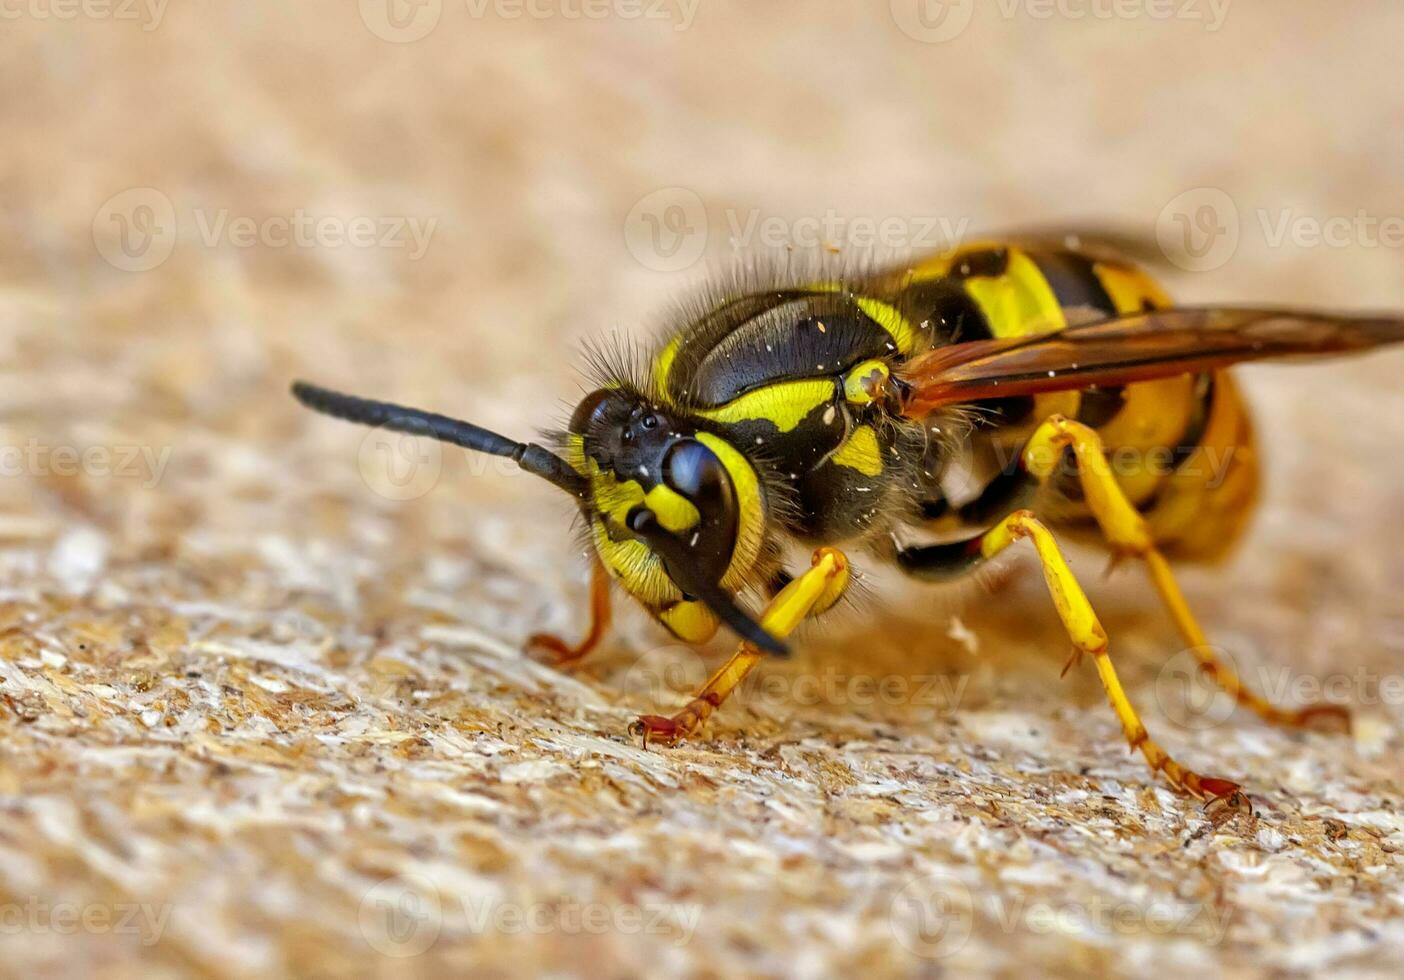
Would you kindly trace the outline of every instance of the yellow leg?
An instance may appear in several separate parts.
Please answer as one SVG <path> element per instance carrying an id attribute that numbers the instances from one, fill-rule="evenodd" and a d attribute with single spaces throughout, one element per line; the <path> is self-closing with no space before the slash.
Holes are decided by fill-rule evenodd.
<path id="1" fill-rule="evenodd" d="M 540 633 L 534 634 L 527 639 L 527 649 L 538 648 L 550 651 L 557 665 L 561 666 L 573 663 L 583 657 L 596 647 L 603 638 L 612 619 L 608 574 L 602 563 L 597 560 L 592 564 L 591 587 L 591 623 L 587 635 L 579 644 L 571 645 L 555 635 Z"/>
<path id="2" fill-rule="evenodd" d="M 770 602 L 760 620 L 761 627 L 781 640 L 789 635 L 806 617 L 828 609 L 839 599 L 848 583 L 848 565 L 846 557 L 838 549 L 823 547 L 815 551 L 810 568 L 783 588 Z M 641 735 L 646 747 L 650 740 L 672 745 L 695 732 L 735 689 L 766 654 L 744 641 L 732 656 L 706 683 L 686 706 L 673 716 L 644 715 L 630 726 L 631 734 Z"/>
<path id="3" fill-rule="evenodd" d="M 1162 772 L 1173 787 L 1200 800 L 1213 801 L 1221 800 L 1236 808 L 1249 808 L 1239 784 L 1223 779 L 1203 776 L 1180 765 L 1150 737 L 1121 685 L 1108 653 L 1108 637 L 1084 592 L 1071 571 L 1050 531 L 1029 510 L 1020 510 L 1006 517 L 981 538 L 981 554 L 988 559 L 1023 538 L 1029 538 L 1036 549 L 1053 603 L 1068 634 L 1079 652 L 1093 657 L 1100 678 L 1132 750 L 1139 749 L 1153 772 Z"/>
<path id="4" fill-rule="evenodd" d="M 1047 419 L 1030 437 L 1023 452 L 1023 466 L 1039 480 L 1046 480 L 1055 470 L 1064 450 L 1071 447 L 1076 459 L 1080 481 L 1087 504 L 1116 554 L 1131 554 L 1145 561 L 1150 578 L 1202 670 L 1240 703 L 1271 723 L 1294 727 L 1307 727 L 1320 722 L 1350 730 L 1350 713 L 1340 705 L 1316 704 L 1295 710 L 1281 709 L 1247 687 L 1233 669 L 1217 656 L 1189 608 L 1164 555 L 1157 549 L 1144 519 L 1127 498 L 1108 465 L 1100 436 L 1087 425 L 1056 415 Z"/>

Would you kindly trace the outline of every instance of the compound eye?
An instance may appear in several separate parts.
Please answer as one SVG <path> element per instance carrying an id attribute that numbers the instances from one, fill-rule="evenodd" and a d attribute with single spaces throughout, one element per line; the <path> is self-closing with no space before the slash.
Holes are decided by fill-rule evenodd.
<path id="1" fill-rule="evenodd" d="M 569 431 L 576 434 L 584 434 L 606 423 L 618 401 L 618 393 L 610 389 L 598 389 L 585 397 L 578 405 L 572 414 L 569 424 Z"/>
<path id="2" fill-rule="evenodd" d="M 664 480 L 669 487 L 696 504 L 717 499 L 730 498 L 730 480 L 723 464 L 713 451 L 694 438 L 679 441 L 668 450 L 663 463 Z"/>

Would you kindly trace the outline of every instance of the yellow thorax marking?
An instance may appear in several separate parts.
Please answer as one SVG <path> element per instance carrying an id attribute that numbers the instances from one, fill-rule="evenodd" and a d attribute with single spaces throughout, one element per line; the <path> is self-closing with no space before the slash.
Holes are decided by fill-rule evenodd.
<path id="1" fill-rule="evenodd" d="M 654 368 L 654 381 L 660 394 L 666 393 L 668 389 L 668 379 L 682 342 L 682 336 L 678 335 L 671 340 L 657 357 Z"/>
<path id="2" fill-rule="evenodd" d="M 920 340 L 920 334 L 900 311 L 884 301 L 869 297 L 855 296 L 854 301 L 861 311 L 880 326 L 888 333 L 898 351 L 904 355 L 911 355 L 916 349 Z M 847 291 L 847 287 L 837 282 L 814 283 L 810 288 L 817 292 L 837 293 Z"/>
<path id="3" fill-rule="evenodd" d="M 781 432 L 790 432 L 817 407 L 833 399 L 835 388 L 833 381 L 825 379 L 808 379 L 770 384 L 740 396 L 716 408 L 698 410 L 699 415 L 712 421 L 731 424 L 754 420 L 769 420 Z"/>
<path id="4" fill-rule="evenodd" d="M 862 311 L 881 326 L 891 337 L 898 351 L 905 356 L 913 354 L 918 345 L 920 336 L 909 320 L 894 307 L 882 301 L 869 298 L 859 298 L 855 301 Z"/>
<path id="5" fill-rule="evenodd" d="M 885 362 L 874 359 L 860 363 L 851 369 L 844 379 L 844 394 L 847 402 L 857 406 L 869 405 L 881 392 L 890 378 L 890 370 Z"/>

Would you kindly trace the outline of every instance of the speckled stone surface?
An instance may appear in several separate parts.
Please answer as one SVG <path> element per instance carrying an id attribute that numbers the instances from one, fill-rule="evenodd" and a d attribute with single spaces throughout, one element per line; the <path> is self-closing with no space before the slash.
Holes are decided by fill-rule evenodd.
<path id="1" fill-rule="evenodd" d="M 1109 223 L 1151 236 L 1183 192 L 1215 187 L 1237 206 L 1238 249 L 1201 272 L 1167 268 L 1179 298 L 1404 309 L 1404 254 L 1353 226 L 1344 244 L 1278 243 L 1279 222 L 1404 215 L 1397 45 L 1404 14 L 1395 4 L 1232 3 L 1216 28 L 1184 16 L 1038 17 L 1039 5 L 983 6 L 954 38 L 921 40 L 905 5 L 671 4 L 595 19 L 429 2 L 434 29 L 404 44 L 426 21 L 387 21 L 363 3 L 135 6 L 133 17 L 40 18 L 30 4 L 0 28 L 0 464 L 0 970 L 13 975 L 661 975 L 1391 974 L 1404 954 L 1400 734 L 1404 655 L 1401 520 L 1404 356 L 1247 371 L 1270 479 L 1247 546 L 1227 567 L 1185 570 L 1188 598 L 1238 666 L 1285 703 L 1325 694 L 1360 706 L 1354 736 L 1278 732 L 1206 699 L 1136 567 L 1104 577 L 1097 552 L 1073 558 L 1107 626 L 1128 689 L 1162 743 L 1189 765 L 1245 783 L 1258 815 L 1216 820 L 1152 779 L 1126 747 L 1088 665 L 1057 680 L 1068 651 L 1034 568 L 1018 559 L 993 587 L 923 592 L 860 563 L 867 599 L 801 639 L 794 659 L 769 664 L 692 744 L 648 752 L 625 734 L 636 714 L 676 707 L 726 650 L 686 651 L 627 608 L 606 647 L 570 675 L 521 655 L 526 634 L 581 629 L 587 579 L 564 499 L 504 467 L 378 436 L 300 411 L 284 393 L 295 375 L 453 412 L 520 436 L 559 420 L 578 393 L 574 348 L 613 329 L 646 338 L 676 294 L 774 220 L 790 234 L 828 216 L 896 221 L 896 245 L 926 246 L 930 229 Z M 372 244 L 331 240 L 357 218 L 370 220 Z M 298 242 L 296 218 L 329 221 Z"/>

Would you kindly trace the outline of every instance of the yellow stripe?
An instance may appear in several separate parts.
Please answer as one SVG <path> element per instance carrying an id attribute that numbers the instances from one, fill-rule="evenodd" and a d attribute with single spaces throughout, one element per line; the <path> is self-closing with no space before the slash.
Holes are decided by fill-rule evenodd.
<path id="1" fill-rule="evenodd" d="M 761 488 L 754 469 L 741 453 L 725 440 L 708 432 L 698 432 L 696 438 L 715 453 L 727 470 L 735 489 L 739 513 L 737 538 L 730 563 L 721 583 L 724 588 L 735 590 L 744 586 L 759 555 L 763 541 L 764 504 Z"/>
<path id="2" fill-rule="evenodd" d="M 897 348 L 904 355 L 910 355 L 915 351 L 921 339 L 921 335 L 901 312 L 886 302 L 868 297 L 854 297 L 856 304 L 864 314 L 876 322 L 889 334 Z M 841 283 L 833 282 L 815 283 L 808 287 L 815 292 L 834 293 L 847 291 L 847 287 Z"/>
<path id="3" fill-rule="evenodd" d="M 998 338 L 1026 336 L 1058 330 L 1066 326 L 1064 313 L 1045 277 L 1032 259 L 1020 250 L 1009 248 L 1008 253 L 1008 267 L 1005 274 L 997 277 L 974 277 L 964 280 L 963 286 L 985 315 L 993 335 Z"/>
<path id="4" fill-rule="evenodd" d="M 898 350 L 904 355 L 911 355 L 916 349 L 920 336 L 905 316 L 892 306 L 879 300 L 868 298 L 857 298 L 856 303 L 863 312 L 881 326 L 891 337 Z"/>
<path id="5" fill-rule="evenodd" d="M 982 240 L 962 244 L 957 247 L 922 260 L 909 272 L 908 281 L 914 283 L 943 278 L 949 275 L 952 269 L 961 258 L 972 253 L 978 252 L 1002 250 L 1010 247 L 1008 241 L 990 240 Z"/>
<path id="6" fill-rule="evenodd" d="M 655 382 L 660 395 L 666 394 L 668 387 L 668 379 L 682 342 L 682 335 L 673 338 L 661 352 L 656 359 L 653 373 Z"/>
<path id="7" fill-rule="evenodd" d="M 1101 263 L 1094 263 L 1093 270 L 1119 313 L 1124 315 L 1141 312 L 1147 299 L 1156 308 L 1167 308 L 1172 305 L 1169 297 L 1159 285 L 1144 272 L 1132 267 Z"/>
<path id="8" fill-rule="evenodd" d="M 741 396 L 717 408 L 698 410 L 698 414 L 712 421 L 731 424 L 755 420 L 767 420 L 773 423 L 781 433 L 792 431 L 815 408 L 833 399 L 836 385 L 832 380 L 818 379 L 770 384 Z"/>

